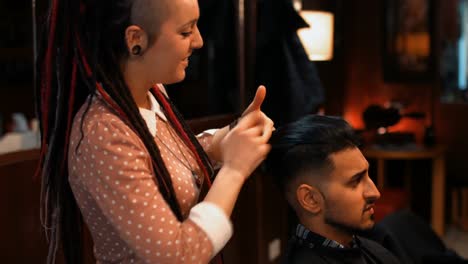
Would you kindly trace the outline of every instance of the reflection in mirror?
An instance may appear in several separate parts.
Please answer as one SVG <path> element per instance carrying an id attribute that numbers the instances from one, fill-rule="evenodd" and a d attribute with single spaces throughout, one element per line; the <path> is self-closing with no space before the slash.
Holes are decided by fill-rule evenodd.
<path id="1" fill-rule="evenodd" d="M 453 1 L 441 1 L 442 6 L 441 19 L 441 41 L 440 64 L 441 84 L 442 88 L 441 95 L 441 101 L 444 103 L 464 103 L 468 102 L 468 0 L 457 0 Z"/>

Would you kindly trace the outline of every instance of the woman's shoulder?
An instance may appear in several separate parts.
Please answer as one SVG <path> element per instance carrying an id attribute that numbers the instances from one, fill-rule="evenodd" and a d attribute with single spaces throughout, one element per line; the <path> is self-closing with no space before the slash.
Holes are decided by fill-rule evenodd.
<path id="1" fill-rule="evenodd" d="M 107 104 L 100 98 L 96 96 L 93 97 L 89 97 L 85 103 L 81 107 L 75 116 L 74 121 L 73 120 L 75 126 L 78 123 L 83 123 L 84 127 L 91 126 L 101 123 L 105 123 L 120 126 L 128 126 L 117 113 Z"/>
<path id="2" fill-rule="evenodd" d="M 117 137 L 115 136 L 126 137 L 128 141 L 133 137 L 138 137 L 123 119 L 108 105 L 100 98 L 96 96 L 88 99 L 81 107 L 75 116 L 73 122 L 72 135 L 70 136 L 81 134 L 85 138 L 98 138 L 101 136 L 109 136 Z"/>

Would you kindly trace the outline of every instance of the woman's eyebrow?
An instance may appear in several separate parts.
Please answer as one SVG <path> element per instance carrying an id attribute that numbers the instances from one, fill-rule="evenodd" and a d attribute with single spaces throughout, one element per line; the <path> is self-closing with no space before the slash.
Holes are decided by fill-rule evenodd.
<path id="1" fill-rule="evenodd" d="M 189 25 L 192 25 L 198 22 L 198 18 L 194 19 L 182 25 L 181 28 Z"/>

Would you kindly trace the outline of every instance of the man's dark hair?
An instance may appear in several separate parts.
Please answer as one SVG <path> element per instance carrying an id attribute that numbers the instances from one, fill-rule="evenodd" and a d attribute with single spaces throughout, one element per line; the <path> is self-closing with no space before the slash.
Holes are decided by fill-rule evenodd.
<path id="1" fill-rule="evenodd" d="M 265 166 L 267 170 L 274 178 L 282 190 L 285 190 L 290 182 L 296 177 L 302 173 L 315 171 L 321 173 L 328 171 L 334 167 L 330 158 L 331 154 L 347 149 L 359 146 L 359 141 L 353 129 L 346 121 L 341 118 L 337 117 L 314 115 L 309 115 L 294 122 L 286 125 L 274 131 L 270 141 L 272 148 L 265 162 Z"/>

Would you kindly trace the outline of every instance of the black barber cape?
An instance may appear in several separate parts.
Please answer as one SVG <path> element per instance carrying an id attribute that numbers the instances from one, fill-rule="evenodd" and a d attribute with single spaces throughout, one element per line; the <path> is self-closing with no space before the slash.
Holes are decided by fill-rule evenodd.
<path id="1" fill-rule="evenodd" d="M 375 242 L 358 236 L 354 237 L 351 247 L 345 247 L 334 241 L 325 238 L 306 229 L 302 225 L 298 225 L 296 233 L 290 240 L 287 251 L 284 258 L 283 263 L 292 264 L 316 264 L 327 263 L 334 264 L 342 263 L 351 264 L 395 264 L 400 263 L 395 256 L 383 247 Z"/>

